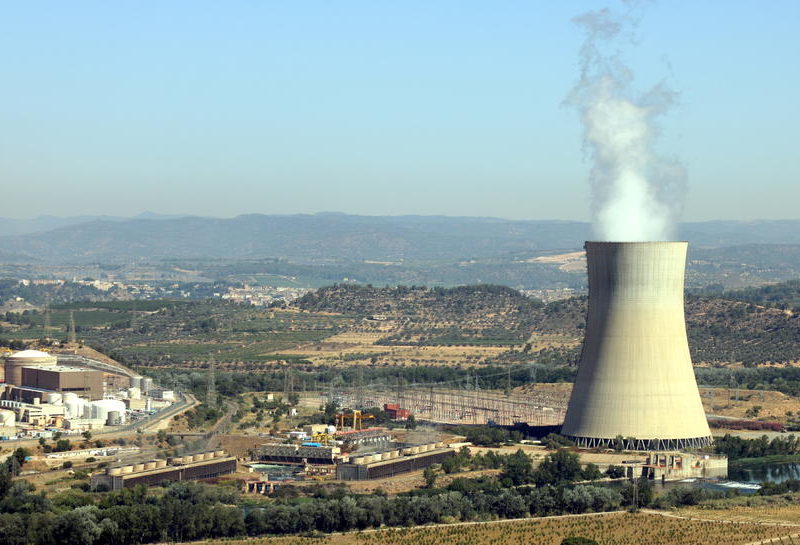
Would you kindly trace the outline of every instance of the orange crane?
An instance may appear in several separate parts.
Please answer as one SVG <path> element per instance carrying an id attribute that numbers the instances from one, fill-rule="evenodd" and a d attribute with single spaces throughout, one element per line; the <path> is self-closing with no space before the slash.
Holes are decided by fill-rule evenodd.
<path id="1" fill-rule="evenodd" d="M 344 429 L 347 419 L 352 420 L 352 429 L 355 430 L 363 429 L 363 420 L 368 419 L 373 419 L 376 417 L 371 414 L 364 414 L 359 410 L 352 410 L 352 413 L 343 412 L 336 415 L 336 420 L 339 427 Z"/>

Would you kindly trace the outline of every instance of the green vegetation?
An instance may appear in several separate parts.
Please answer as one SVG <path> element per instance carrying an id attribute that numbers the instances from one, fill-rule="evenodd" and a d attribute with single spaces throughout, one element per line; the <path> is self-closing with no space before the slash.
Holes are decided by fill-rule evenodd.
<path id="1" fill-rule="evenodd" d="M 786 282 L 764 286 L 730 291 L 725 291 L 721 293 L 722 297 L 740 301 L 744 301 L 761 305 L 767 305 L 782 309 L 794 309 L 794 312 L 800 312 L 800 280 L 791 280 Z"/>
<path id="2" fill-rule="evenodd" d="M 504 367 L 489 366 L 470 369 L 433 366 L 354 367 L 342 368 L 298 364 L 291 367 L 295 385 L 299 389 L 318 391 L 332 385 L 346 385 L 379 383 L 386 384 L 429 384 L 436 383 L 449 387 L 463 387 L 466 383 L 473 384 L 476 376 L 482 389 L 502 389 L 506 387 L 508 378 L 508 369 Z M 274 366 L 262 365 L 258 371 L 247 373 L 216 370 L 216 386 L 219 393 L 226 396 L 235 396 L 242 393 L 257 391 L 281 391 L 284 387 L 284 366 Z M 191 371 L 178 367 L 141 368 L 161 384 L 169 384 L 200 395 L 206 388 L 208 373 L 201 370 Z M 531 365 L 514 368 L 511 373 L 511 388 L 529 383 L 532 371 L 539 383 L 570 382 L 577 371 L 573 368 Z"/>
<path id="3" fill-rule="evenodd" d="M 397 344 L 427 346 L 440 345 L 495 345 L 504 346 L 525 343 L 543 305 L 540 301 L 525 297 L 515 290 L 502 286 L 483 284 L 450 288 L 432 288 L 399 286 L 379 288 L 368 285 L 333 285 L 305 295 L 295 304 L 304 310 L 331 312 L 367 317 L 379 315 L 402 317 L 404 324 L 402 332 L 382 338 L 378 344 L 385 345 Z"/>
<path id="4" fill-rule="evenodd" d="M 714 452 L 725 455 L 732 461 L 746 463 L 755 459 L 765 461 L 774 457 L 794 457 L 800 455 L 800 438 L 793 435 L 782 437 L 774 437 L 771 441 L 766 435 L 756 439 L 747 439 L 737 436 L 727 435 L 715 438 L 714 447 Z"/>
<path id="5" fill-rule="evenodd" d="M 520 432 L 499 427 L 489 426 L 458 426 L 456 427 L 448 428 L 448 431 L 465 436 L 467 441 L 479 446 L 499 446 L 506 443 L 520 442 L 524 437 Z"/>

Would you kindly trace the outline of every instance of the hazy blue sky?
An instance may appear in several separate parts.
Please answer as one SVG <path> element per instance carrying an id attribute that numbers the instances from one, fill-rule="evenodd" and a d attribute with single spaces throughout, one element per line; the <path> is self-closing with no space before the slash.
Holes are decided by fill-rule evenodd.
<path id="1" fill-rule="evenodd" d="M 98 213 L 129 215 L 144 211 L 229 216 L 250 212 L 273 213 L 340 211 L 351 213 L 476 215 L 538 219 L 589 219 L 587 163 L 583 156 L 578 115 L 561 103 L 578 76 L 578 52 L 583 36 L 569 18 L 592 9 L 621 6 L 616 2 L 490 1 L 295 1 L 1 1 L 0 166 L 3 192 L 1 217 Z M 721 1 L 666 1 L 647 5 L 635 45 L 624 51 L 642 90 L 663 78 L 681 94 L 681 104 L 663 120 L 660 150 L 680 156 L 690 173 L 685 219 L 800 218 L 800 157 L 797 130 L 800 125 L 800 3 L 795 0 Z"/>

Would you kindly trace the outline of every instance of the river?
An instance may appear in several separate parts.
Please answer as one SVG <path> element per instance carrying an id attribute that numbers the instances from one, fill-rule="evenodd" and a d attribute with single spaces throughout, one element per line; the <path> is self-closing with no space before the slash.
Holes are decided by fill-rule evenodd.
<path id="1" fill-rule="evenodd" d="M 766 463 L 744 467 L 729 467 L 729 479 L 737 481 L 755 483 L 768 482 L 779 483 L 787 480 L 794 479 L 800 480 L 800 463 L 794 462 L 787 463 Z"/>

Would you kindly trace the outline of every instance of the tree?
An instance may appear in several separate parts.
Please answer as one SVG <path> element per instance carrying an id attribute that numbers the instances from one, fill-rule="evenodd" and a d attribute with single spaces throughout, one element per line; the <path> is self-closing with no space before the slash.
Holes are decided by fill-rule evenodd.
<path id="1" fill-rule="evenodd" d="M 635 511 L 642 506 L 647 506 L 651 504 L 654 498 L 654 492 L 652 483 L 646 477 L 642 477 L 634 482 L 627 483 L 621 492 L 622 499 L 625 504 L 631 506 L 631 509 Z"/>
<path id="2" fill-rule="evenodd" d="M 520 448 L 513 454 L 507 457 L 504 471 L 500 474 L 501 480 L 507 479 L 515 486 L 528 483 L 532 481 L 533 473 L 533 469 L 531 460 Z"/>
<path id="3" fill-rule="evenodd" d="M 600 471 L 597 465 L 590 463 L 583 468 L 581 477 L 585 480 L 589 480 L 591 481 L 601 479 L 603 475 Z"/>
<path id="4" fill-rule="evenodd" d="M 72 446 L 70 441 L 67 439 L 58 439 L 53 450 L 56 452 L 62 452 L 71 450 Z"/>
<path id="5" fill-rule="evenodd" d="M 3 498 L 11 487 L 12 481 L 12 477 L 10 469 L 7 464 L 0 464 L 0 499 Z"/>
<path id="6" fill-rule="evenodd" d="M 18 448 L 14 450 L 12 456 L 16 459 L 20 466 L 24 465 L 26 458 L 31 455 L 28 450 L 19 446 Z"/>
<path id="7" fill-rule="evenodd" d="M 578 454 L 569 451 L 564 448 L 554 453 L 545 457 L 536 470 L 533 479 L 537 486 L 542 486 L 548 484 L 555 484 L 573 482 L 581 476 L 581 468 Z"/>
<path id="8" fill-rule="evenodd" d="M 410 414 L 405 424 L 405 429 L 407 429 L 411 430 L 416 429 L 417 425 L 416 420 L 413 414 Z"/>
<path id="9" fill-rule="evenodd" d="M 83 432 L 82 435 L 87 442 L 91 440 L 92 435 L 91 431 L 87 430 Z"/>
<path id="10" fill-rule="evenodd" d="M 598 545 L 598 542 L 594 540 L 588 538 L 575 536 L 570 536 L 562 540 L 561 545 Z"/>
<path id="11" fill-rule="evenodd" d="M 62 513 L 55 521 L 53 528 L 53 535 L 58 536 L 58 540 L 59 545 L 92 545 L 102 533 L 102 529 L 98 522 L 99 509 L 95 506 L 85 506 Z"/>
<path id="12" fill-rule="evenodd" d="M 425 487 L 430 489 L 434 488 L 438 475 L 437 471 L 432 466 L 428 466 L 423 472 L 423 477 L 425 481 Z"/>
<path id="13" fill-rule="evenodd" d="M 605 472 L 608 477 L 613 479 L 625 477 L 625 471 L 624 467 L 615 465 L 610 465 Z"/>
<path id="14" fill-rule="evenodd" d="M 2 536 L 2 543 L 5 545 L 27 545 L 28 541 L 27 530 L 25 522 L 22 515 L 18 514 L 0 514 L 0 536 Z"/>

